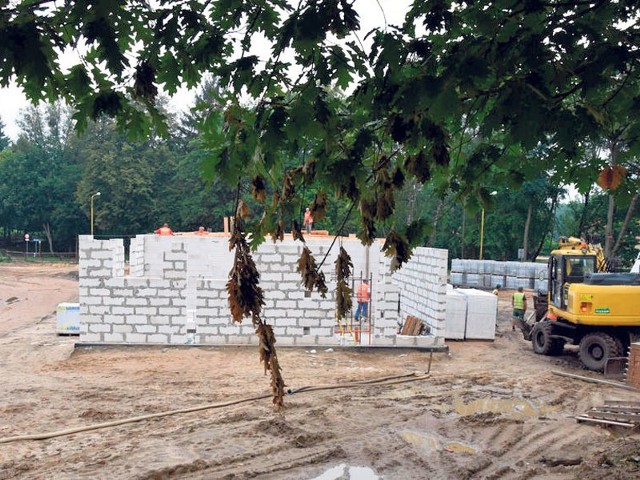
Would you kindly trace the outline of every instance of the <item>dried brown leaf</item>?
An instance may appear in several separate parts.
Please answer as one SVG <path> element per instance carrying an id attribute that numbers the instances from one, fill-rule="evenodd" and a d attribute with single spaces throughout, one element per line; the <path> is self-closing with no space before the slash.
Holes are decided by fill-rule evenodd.
<path id="1" fill-rule="evenodd" d="M 318 269 L 315 260 L 308 247 L 305 246 L 298 261 L 297 271 L 301 273 L 302 283 L 307 291 L 313 291 L 315 289 L 321 294 L 322 298 L 326 298 L 326 294 L 328 290 L 323 272 L 318 271 Z"/>
<path id="2" fill-rule="evenodd" d="M 393 230 L 388 235 L 382 248 L 386 256 L 391 258 L 391 271 L 395 271 L 400 268 L 412 257 L 412 250 L 407 239 L 402 235 Z"/>
<path id="3" fill-rule="evenodd" d="M 314 222 L 322 220 L 326 217 L 327 199 L 327 194 L 321 190 L 320 192 L 316 193 L 311 209 L 314 220 Z"/>
<path id="4" fill-rule="evenodd" d="M 252 195 L 258 202 L 263 203 L 266 201 L 266 186 L 264 178 L 260 175 L 256 175 L 252 180 Z"/>
<path id="5" fill-rule="evenodd" d="M 292 235 L 294 240 L 299 240 L 303 242 L 305 241 L 301 230 L 300 225 L 296 220 L 293 220 L 292 225 Z"/>
<path id="6" fill-rule="evenodd" d="M 352 308 L 352 289 L 348 287 L 348 286 L 345 280 L 340 280 L 337 282 L 336 293 L 336 315 L 338 319 L 342 319 L 347 317 L 348 313 Z"/>
<path id="7" fill-rule="evenodd" d="M 236 216 L 238 219 L 247 220 L 249 217 L 250 213 L 250 209 L 249 207 L 243 199 L 239 200 L 238 205 L 236 212 Z"/>
<path id="8" fill-rule="evenodd" d="M 281 201 L 281 196 L 279 191 L 277 190 L 275 190 L 273 194 L 272 201 L 271 205 L 274 209 L 278 207 Z"/>
<path id="9" fill-rule="evenodd" d="M 235 232 L 232 236 L 230 242 L 233 242 L 234 252 L 234 260 L 227 284 L 228 299 L 232 315 L 233 320 L 237 322 L 241 322 L 243 317 L 254 317 L 260 315 L 262 307 L 265 303 L 263 290 L 259 285 L 259 281 L 260 275 L 257 269 L 245 236 L 237 224 Z"/>
<path id="10" fill-rule="evenodd" d="M 431 177 L 431 173 L 429 165 L 428 160 L 425 153 L 421 150 L 418 154 L 414 155 L 410 155 L 406 157 L 404 166 L 409 173 L 416 177 L 417 180 L 421 183 L 426 183 Z"/>
<path id="11" fill-rule="evenodd" d="M 278 360 L 275 346 L 276 340 L 271 326 L 260 321 L 256 330 L 259 341 L 259 345 L 260 359 L 263 364 L 265 373 L 269 372 L 271 376 L 271 386 L 273 401 L 276 410 L 280 410 L 284 403 L 284 397 L 286 385 L 282 376 L 281 368 Z"/>
<path id="12" fill-rule="evenodd" d="M 314 157 L 310 157 L 305 163 L 302 172 L 303 173 L 305 182 L 310 183 L 314 180 L 316 173 L 316 167 L 317 161 Z"/>
<path id="13" fill-rule="evenodd" d="M 351 276 L 351 272 L 353 268 L 353 264 L 350 256 L 346 250 L 341 246 L 337 257 L 335 263 L 335 267 L 336 277 L 338 281 L 345 280 Z"/>

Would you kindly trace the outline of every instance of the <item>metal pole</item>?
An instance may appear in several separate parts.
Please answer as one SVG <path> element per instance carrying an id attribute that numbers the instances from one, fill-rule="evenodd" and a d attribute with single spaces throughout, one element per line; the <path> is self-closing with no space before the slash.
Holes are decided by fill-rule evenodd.
<path id="1" fill-rule="evenodd" d="M 483 244 L 484 226 L 485 212 L 484 208 L 482 208 L 481 219 L 481 227 L 480 240 L 480 244 L 479 259 L 482 260 L 483 258 Z"/>
<path id="2" fill-rule="evenodd" d="M 94 198 L 101 195 L 101 192 L 96 192 L 95 194 L 91 195 L 90 200 L 90 228 L 91 236 L 95 235 L 94 234 Z"/>
<path id="3" fill-rule="evenodd" d="M 94 214 L 93 205 L 94 197 L 93 194 L 90 198 L 90 233 L 92 237 L 94 234 Z"/>

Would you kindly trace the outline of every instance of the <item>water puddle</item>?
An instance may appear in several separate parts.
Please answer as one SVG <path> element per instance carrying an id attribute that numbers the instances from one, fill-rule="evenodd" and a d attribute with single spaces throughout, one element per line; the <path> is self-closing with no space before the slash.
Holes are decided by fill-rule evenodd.
<path id="1" fill-rule="evenodd" d="M 460 415 L 467 416 L 476 414 L 489 413 L 501 414 L 509 416 L 513 418 L 536 417 L 557 410 L 558 406 L 536 405 L 529 400 L 521 399 L 504 399 L 487 397 L 470 401 L 466 404 L 461 397 L 455 397 L 452 404 L 453 410 Z"/>
<path id="2" fill-rule="evenodd" d="M 451 452 L 458 453 L 463 453 L 472 454 L 477 453 L 477 449 L 468 445 L 455 441 L 450 441 L 445 445 L 444 450 Z"/>
<path id="3" fill-rule="evenodd" d="M 331 468 L 319 476 L 313 478 L 312 480 L 379 480 L 383 478 L 377 475 L 370 467 L 363 467 L 349 466 L 345 464 L 341 464 Z"/>
<path id="4" fill-rule="evenodd" d="M 434 436 L 425 435 L 412 431 L 402 431 L 400 434 L 405 441 L 420 448 L 430 451 L 436 451 L 443 450 L 455 453 L 474 454 L 478 451 L 476 448 L 458 441 L 452 441 L 440 439 Z"/>

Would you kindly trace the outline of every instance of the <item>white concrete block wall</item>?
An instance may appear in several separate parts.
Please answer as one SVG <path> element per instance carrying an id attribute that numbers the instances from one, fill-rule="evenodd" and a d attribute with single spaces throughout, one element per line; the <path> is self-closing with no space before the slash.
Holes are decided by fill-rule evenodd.
<path id="1" fill-rule="evenodd" d="M 212 344 L 257 343 L 249 318 L 238 324 L 231 321 L 228 305 L 226 284 L 233 257 L 226 237 L 207 237 L 142 235 L 132 239 L 130 251 L 130 276 L 124 277 L 124 251 L 121 240 L 96 240 L 88 236 L 80 237 L 80 270 L 81 342 L 118 343 L 184 344 L 189 340 L 186 327 L 195 328 L 195 343 Z M 344 240 L 343 245 L 352 256 L 356 278 L 368 271 L 372 274 L 372 344 L 377 345 L 430 345 L 442 342 L 443 329 L 441 325 L 445 308 L 444 286 L 446 282 L 446 250 L 418 249 L 403 276 L 390 276 L 388 259 L 380 253 L 381 243 L 377 242 L 368 249 L 355 240 Z M 290 240 L 276 244 L 266 241 L 254 254 L 265 296 L 262 318 L 274 327 L 280 345 L 330 345 L 338 343 L 335 334 L 335 259 L 339 251 L 339 244 L 335 245 L 322 267 L 329 291 L 325 300 L 316 292 L 307 295 L 302 286 L 297 264 L 303 245 Z M 398 307 L 405 302 L 404 312 L 420 312 L 432 329 L 432 337 L 396 340 L 399 317 Z M 307 244 L 319 264 L 330 247 L 332 237 L 310 237 Z"/>
<path id="2" fill-rule="evenodd" d="M 430 337 L 434 344 L 443 343 L 445 331 L 447 275 L 447 250 L 421 247 L 414 249 L 412 257 L 402 269 L 396 272 L 393 276 L 394 281 L 401 287 L 400 302 L 400 318 L 403 322 L 410 315 L 420 318 L 430 327 Z M 411 338 L 401 338 L 399 335 L 397 344 L 411 343 Z"/>
<path id="3" fill-rule="evenodd" d="M 400 285 L 396 284 L 393 276 L 390 272 L 390 260 L 382 254 L 380 250 L 381 245 L 373 244 L 370 251 L 376 251 L 378 267 L 372 283 L 372 310 L 371 314 L 373 333 L 372 344 L 377 345 L 395 345 L 399 326 L 399 313 L 401 293 L 402 289 Z M 374 246 L 379 247 L 374 249 Z"/>
<path id="4" fill-rule="evenodd" d="M 140 277 L 144 276 L 144 244 L 143 237 L 137 236 L 139 237 L 132 238 L 130 242 L 129 257 L 129 275 L 133 277 Z"/>

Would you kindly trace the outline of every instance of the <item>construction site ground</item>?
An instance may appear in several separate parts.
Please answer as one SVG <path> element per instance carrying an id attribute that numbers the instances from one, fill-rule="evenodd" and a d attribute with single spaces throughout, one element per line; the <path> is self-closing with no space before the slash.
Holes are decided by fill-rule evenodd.
<path id="1" fill-rule="evenodd" d="M 496 341 L 448 342 L 450 354 L 434 353 L 430 375 L 420 375 L 404 383 L 354 386 L 288 394 L 283 411 L 276 413 L 269 397 L 270 387 L 255 347 L 73 347 L 79 337 L 55 335 L 55 307 L 61 302 L 78 300 L 77 266 L 40 266 L 12 263 L 0 265 L 0 480 L 19 478 L 48 479 L 377 479 L 631 479 L 640 478 L 640 433 L 637 429 L 579 423 L 574 418 L 607 400 L 640 401 L 640 392 L 561 377 L 551 371 L 603 378 L 581 367 L 574 349 L 559 357 L 538 356 L 510 325 L 510 291 L 500 292 L 497 336 Z M 335 385 L 426 372 L 430 353 L 406 350 L 355 351 L 337 346 L 278 350 L 286 385 L 293 390 L 310 385 Z M 199 406 L 211 407 L 38 440 L 9 438 L 63 431 Z"/>

